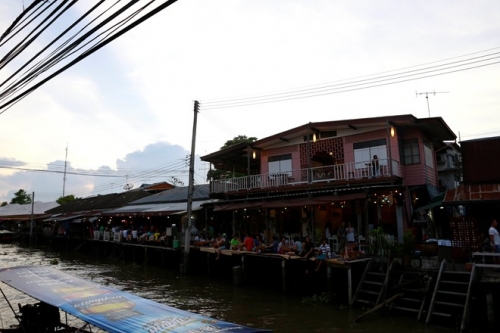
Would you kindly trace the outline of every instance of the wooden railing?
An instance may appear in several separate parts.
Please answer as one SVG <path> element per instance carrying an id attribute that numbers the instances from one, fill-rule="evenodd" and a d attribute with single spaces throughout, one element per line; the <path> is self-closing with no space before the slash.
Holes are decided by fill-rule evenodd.
<path id="1" fill-rule="evenodd" d="M 363 162 L 349 163 L 293 170 L 287 172 L 262 174 L 216 180 L 211 181 L 210 186 L 211 193 L 223 193 L 235 191 L 269 188 L 321 182 L 330 182 L 338 180 L 342 180 L 346 181 L 351 180 L 371 179 L 379 177 L 400 176 L 400 171 L 399 162 L 392 160 L 390 164 L 388 160 L 381 159 L 379 162 L 379 167 L 375 168 L 370 162 Z"/>

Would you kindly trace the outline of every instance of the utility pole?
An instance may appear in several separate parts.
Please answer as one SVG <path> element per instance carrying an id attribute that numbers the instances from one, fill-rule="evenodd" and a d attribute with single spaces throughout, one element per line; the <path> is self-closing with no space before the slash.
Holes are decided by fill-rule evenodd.
<path id="1" fill-rule="evenodd" d="M 420 95 L 425 95 L 426 99 L 427 99 L 428 113 L 429 119 L 430 117 L 430 110 L 428 96 L 429 94 L 433 94 L 434 95 L 438 93 L 448 93 L 447 91 L 441 92 L 431 91 L 433 92 L 424 92 L 420 93 L 416 92 L 416 97 L 418 97 Z"/>
<path id="2" fill-rule="evenodd" d="M 65 190 L 66 176 L 67 162 L 68 146 L 67 144 L 66 151 L 65 160 L 64 169 L 63 186 L 63 191 L 62 195 L 64 198 L 65 194 Z"/>
<path id="3" fill-rule="evenodd" d="M 190 236 L 192 221 L 191 215 L 192 213 L 192 204 L 194 188 L 194 167 L 195 147 L 196 137 L 197 119 L 197 115 L 199 111 L 199 102 L 194 100 L 194 117 L 192 135 L 192 142 L 190 159 L 189 170 L 188 200 L 187 203 L 187 224 L 185 229 L 184 254 L 183 266 L 181 268 L 181 272 L 185 274 L 188 272 L 189 268 L 190 242 Z"/>
<path id="4" fill-rule="evenodd" d="M 33 241 L 33 236 L 34 218 L 34 204 L 35 192 L 32 192 L 31 207 L 31 211 L 30 228 L 30 246 L 32 245 Z"/>

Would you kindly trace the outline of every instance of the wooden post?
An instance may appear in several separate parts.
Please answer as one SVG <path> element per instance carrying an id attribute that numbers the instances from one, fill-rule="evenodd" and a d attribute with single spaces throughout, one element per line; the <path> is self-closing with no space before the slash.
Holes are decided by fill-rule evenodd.
<path id="1" fill-rule="evenodd" d="M 245 259 L 245 255 L 241 255 L 241 262 L 242 274 L 242 278 L 243 284 L 245 283 L 247 279 L 246 278 L 246 274 Z"/>
<path id="2" fill-rule="evenodd" d="M 287 278 L 286 265 L 286 261 L 284 258 L 282 261 L 282 290 L 283 292 L 287 292 L 288 291 L 287 284 Z"/>
<path id="3" fill-rule="evenodd" d="M 332 282 L 333 274 L 333 270 L 331 267 L 327 267 L 327 297 L 329 301 L 331 301 L 333 297 L 333 280 Z"/>
<path id="4" fill-rule="evenodd" d="M 207 275 L 210 276 L 211 270 L 210 254 L 210 252 L 207 252 Z"/>
<path id="5" fill-rule="evenodd" d="M 348 271 L 347 269 L 347 274 L 348 292 L 348 303 L 351 304 L 352 300 L 352 278 L 351 267 L 349 267 Z"/>

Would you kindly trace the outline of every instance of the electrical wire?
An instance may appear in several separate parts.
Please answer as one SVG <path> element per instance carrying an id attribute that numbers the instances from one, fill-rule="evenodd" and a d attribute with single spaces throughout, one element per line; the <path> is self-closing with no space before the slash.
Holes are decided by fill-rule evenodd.
<path id="1" fill-rule="evenodd" d="M 203 101 L 200 102 L 200 110 L 206 110 L 245 106 L 259 104 L 278 102 L 306 98 L 315 97 L 325 95 L 342 93 L 394 84 L 453 73 L 468 70 L 484 67 L 500 63 L 500 61 L 492 61 L 500 58 L 500 52 L 472 58 L 457 62 L 448 63 L 441 65 L 428 67 L 417 70 L 409 71 L 362 80 L 355 80 L 339 84 L 322 86 L 316 88 L 292 90 L 286 92 L 271 94 L 265 94 L 252 97 L 229 99 L 206 103 Z M 465 68 L 458 68 L 464 66 L 472 66 Z M 490 57 L 485 59 L 483 57 Z"/>
<path id="2" fill-rule="evenodd" d="M 88 41 L 92 34 L 96 33 L 107 24 L 118 18 L 118 16 L 122 14 L 136 4 L 139 0 L 132 0 L 108 16 L 80 38 L 68 45 L 58 53 L 45 61 L 43 64 L 38 66 L 36 71 L 32 71 L 17 79 L 17 81 L 7 89 L 0 93 L 0 101 L 5 101 L 0 106 L 0 115 L 8 109 L 27 96 L 32 92 L 45 83 L 103 47 L 112 41 L 158 13 L 177 1 L 178 0 L 164 0 L 158 5 L 131 22 L 132 19 L 157 0 L 152 0 L 134 12 L 126 18 L 121 20 L 110 28 Z M 26 86 L 31 83 L 41 74 L 70 55 L 69 51 L 74 49 L 81 44 L 85 44 L 77 50 L 82 52 L 74 57 L 75 58 L 42 79 L 34 83 L 29 87 Z M 11 60 L 10 56 L 19 54 L 28 46 L 24 44 L 18 44 L 15 49 L 10 52 L 4 58 L 6 62 Z M 98 41 L 93 45 L 89 47 L 89 42 L 90 44 L 105 33 L 105 37 Z M 32 32 L 36 30 L 37 26 Z"/>

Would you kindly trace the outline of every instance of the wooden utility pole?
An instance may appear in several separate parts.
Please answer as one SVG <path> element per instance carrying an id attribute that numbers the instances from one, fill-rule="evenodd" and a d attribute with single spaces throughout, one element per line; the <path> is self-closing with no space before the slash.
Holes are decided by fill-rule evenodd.
<path id="1" fill-rule="evenodd" d="M 189 178 L 187 208 L 187 224 L 184 230 L 185 236 L 184 243 L 183 264 L 181 268 L 181 273 L 187 273 L 189 269 L 190 241 L 192 220 L 191 216 L 192 212 L 192 203 L 194 188 L 194 167 L 195 147 L 196 137 L 197 119 L 197 115 L 199 111 L 199 102 L 195 100 L 194 105 L 194 117 L 192 135 L 192 142 L 190 158 L 189 171 Z"/>
<path id="2" fill-rule="evenodd" d="M 30 229 L 30 245 L 32 245 L 33 234 L 34 220 L 34 204 L 35 192 L 32 192 L 31 207 L 31 212 Z"/>

